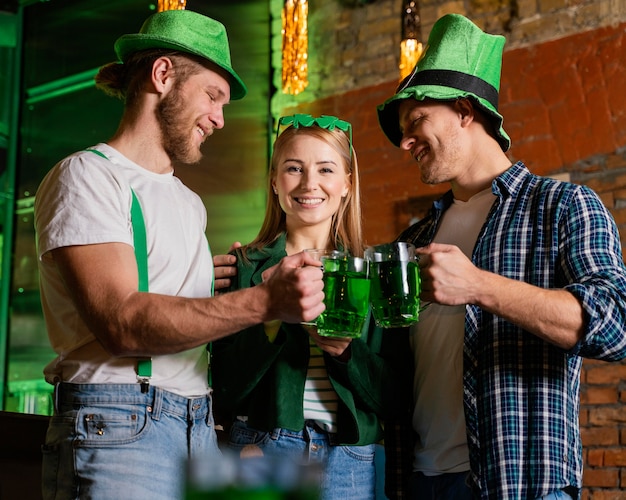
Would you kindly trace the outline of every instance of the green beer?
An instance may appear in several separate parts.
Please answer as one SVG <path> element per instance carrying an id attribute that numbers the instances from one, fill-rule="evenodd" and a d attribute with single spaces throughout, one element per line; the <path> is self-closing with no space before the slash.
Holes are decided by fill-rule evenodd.
<path id="1" fill-rule="evenodd" d="M 324 301 L 326 309 L 317 319 L 317 331 L 320 335 L 327 336 L 356 338 L 360 337 L 369 309 L 370 284 L 367 260 L 355 257 L 348 257 L 339 259 L 323 258 L 324 270 Z"/>
<path id="2" fill-rule="evenodd" d="M 419 268 L 415 256 L 415 247 L 409 242 L 394 242 L 374 246 L 366 249 L 365 255 L 370 263 L 371 275 L 371 296 L 372 312 L 377 325 L 384 328 L 388 328 L 410 326 L 418 321 L 420 309 L 420 281 Z"/>
<path id="3" fill-rule="evenodd" d="M 187 462 L 187 473 L 184 500 L 317 500 L 319 496 L 319 489 L 321 470 L 317 463 L 303 464 L 287 456 L 263 455 L 241 456 L 244 452 L 237 453 L 232 450 L 224 450 L 222 456 L 208 456 L 195 458 Z"/>
<path id="4" fill-rule="evenodd" d="M 384 328 L 408 326 L 418 321 L 420 304 L 419 294 L 420 286 L 419 266 L 413 261 L 385 261 L 372 263 L 371 272 L 371 297 L 372 311 L 377 325 Z"/>

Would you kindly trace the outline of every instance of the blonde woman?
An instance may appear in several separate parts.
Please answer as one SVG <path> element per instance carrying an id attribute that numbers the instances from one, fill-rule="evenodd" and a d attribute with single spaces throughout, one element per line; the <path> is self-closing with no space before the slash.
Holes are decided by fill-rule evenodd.
<path id="1" fill-rule="evenodd" d="M 276 321 L 255 326 L 214 344 L 212 368 L 216 403 L 231 414 L 234 420 L 230 431 L 229 446 L 237 448 L 255 444 L 268 456 L 290 456 L 299 461 L 317 462 L 325 465 L 320 495 L 324 500 L 352 498 L 369 499 L 375 497 L 374 445 L 383 437 L 379 417 L 390 403 L 382 398 L 393 394 L 387 364 L 381 354 L 382 331 L 371 324 L 359 339 L 339 339 L 319 336 L 313 326 Z M 338 249 L 357 255 L 362 254 L 361 218 L 358 165 L 351 138 L 351 124 L 334 117 L 325 116 L 295 115 L 279 119 L 279 128 L 286 126 L 275 142 L 268 180 L 268 199 L 265 219 L 258 235 L 251 243 L 237 250 L 237 277 L 233 279 L 233 289 L 255 286 L 263 281 L 265 271 L 284 257 L 309 248 Z"/>

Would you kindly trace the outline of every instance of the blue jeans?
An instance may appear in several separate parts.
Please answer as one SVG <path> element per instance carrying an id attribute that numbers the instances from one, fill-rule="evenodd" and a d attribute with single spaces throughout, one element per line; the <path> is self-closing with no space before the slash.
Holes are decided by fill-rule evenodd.
<path id="1" fill-rule="evenodd" d="M 265 456 L 289 458 L 297 463 L 320 464 L 323 468 L 319 500 L 341 500 L 352 499 L 367 500 L 375 498 L 375 445 L 353 446 L 345 446 L 334 443 L 333 436 L 319 429 L 311 423 L 307 423 L 302 431 L 292 431 L 285 429 L 276 429 L 271 432 L 258 431 L 248 427 L 245 422 L 236 421 L 231 428 L 229 446 L 236 450 L 241 450 L 244 446 L 253 444 L 260 448 Z"/>
<path id="2" fill-rule="evenodd" d="M 410 487 L 410 498 L 416 500 L 426 500 L 430 499 L 435 500 L 469 500 L 473 499 L 471 490 L 466 481 L 468 476 L 468 472 L 456 473 L 450 473 L 433 476 L 427 476 L 420 472 L 413 472 Z M 539 500 L 577 500 L 578 496 L 574 497 L 561 489 L 548 495 L 535 499 Z"/>
<path id="3" fill-rule="evenodd" d="M 432 476 L 428 476 L 420 472 L 413 472 L 411 476 L 410 487 L 410 498 L 417 500 L 472 500 L 472 491 L 467 482 L 469 472 L 452 473 L 448 473 Z"/>
<path id="4" fill-rule="evenodd" d="M 210 395 L 191 399 L 150 386 L 148 393 L 141 393 L 139 384 L 76 384 L 60 383 L 55 390 L 55 412 L 50 422 L 43 451 L 43 499 L 79 499 L 144 498 L 169 500 L 183 498 L 187 460 L 194 457 L 220 453 L 214 428 Z"/>
<path id="5" fill-rule="evenodd" d="M 536 500 L 571 500 L 575 498 L 575 497 L 562 490 L 557 491 L 549 494 L 542 497 L 537 498 Z M 576 497 L 577 498 L 578 498 L 578 494 L 577 493 L 573 493 Z"/>

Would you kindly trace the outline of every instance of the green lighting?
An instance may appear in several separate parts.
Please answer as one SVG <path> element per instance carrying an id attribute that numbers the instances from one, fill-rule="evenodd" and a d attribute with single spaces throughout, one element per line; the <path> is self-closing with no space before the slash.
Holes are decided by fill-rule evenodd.
<path id="1" fill-rule="evenodd" d="M 95 68 L 63 78 L 34 87 L 26 90 L 26 104 L 31 105 L 43 101 L 51 99 L 78 91 L 95 85 L 94 78 L 100 68 Z"/>

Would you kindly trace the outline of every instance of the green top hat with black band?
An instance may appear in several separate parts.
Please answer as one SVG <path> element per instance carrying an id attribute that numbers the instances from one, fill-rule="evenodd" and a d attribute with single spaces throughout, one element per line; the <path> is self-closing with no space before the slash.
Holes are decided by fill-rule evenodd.
<path id="1" fill-rule="evenodd" d="M 231 100 L 242 99 L 247 93 L 247 88 L 241 79 L 232 68 L 227 33 L 224 25 L 215 20 L 192 11 L 184 10 L 169 10 L 153 14 L 143 24 L 139 33 L 122 35 L 115 43 L 114 48 L 120 61 L 125 62 L 129 55 L 140 50 L 160 48 L 175 50 L 195 55 L 208 60 L 225 70 L 230 75 L 231 95 Z"/>
<path id="2" fill-rule="evenodd" d="M 449 101 L 459 98 L 470 98 L 485 114 L 493 125 L 495 137 L 504 152 L 510 148 L 510 139 L 502 127 L 503 117 L 498 111 L 498 100 L 503 49 L 505 41 L 503 36 L 484 33 L 470 20 L 460 14 L 449 14 L 440 18 L 432 28 L 423 57 L 419 60 L 412 73 L 401 82 L 395 94 L 377 108 L 380 127 L 394 145 L 399 146 L 403 135 L 400 129 L 398 108 L 400 101 L 412 98 L 418 100 L 431 99 Z"/>

